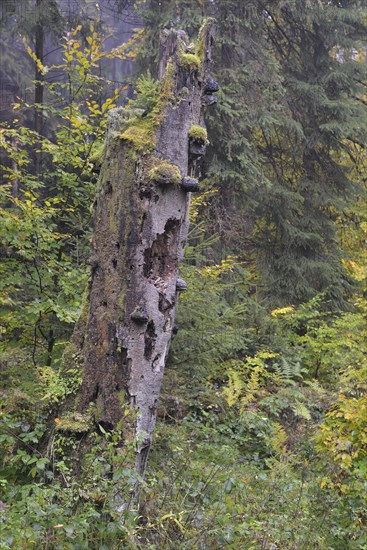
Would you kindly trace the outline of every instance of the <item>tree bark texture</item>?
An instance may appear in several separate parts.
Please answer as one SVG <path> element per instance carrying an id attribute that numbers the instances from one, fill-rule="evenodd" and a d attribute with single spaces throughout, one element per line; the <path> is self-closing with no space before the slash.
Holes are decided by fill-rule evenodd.
<path id="1" fill-rule="evenodd" d="M 193 178 L 196 160 L 204 153 L 205 140 L 203 136 L 189 137 L 191 128 L 203 126 L 202 106 L 207 103 L 207 83 L 214 23 L 208 20 L 200 31 L 196 53 L 192 53 L 187 37 L 182 31 L 169 30 L 163 33 L 158 73 L 160 85 L 158 106 L 147 117 L 147 127 L 151 124 L 150 144 L 142 146 L 136 139 L 137 134 L 147 136 L 144 116 L 126 126 L 126 109 L 111 110 L 95 208 L 91 282 L 81 317 L 75 329 L 71 344 L 65 355 L 77 357 L 83 371 L 81 388 L 77 397 L 75 412 L 80 415 L 94 407 L 94 420 L 106 429 L 113 429 L 123 418 L 126 405 L 136 410 L 134 430 L 137 443 L 136 471 L 143 474 L 155 424 L 157 406 L 164 369 L 173 329 L 178 293 L 185 285 L 178 277 L 178 271 L 188 230 L 188 215 L 191 193 L 187 190 L 196 184 Z"/>
<path id="2" fill-rule="evenodd" d="M 42 108 L 44 101 L 44 75 L 36 64 L 35 73 L 35 97 L 34 120 L 34 126 L 35 130 L 41 137 L 43 134 L 43 122 L 44 124 Z M 35 12 L 36 16 L 35 39 L 35 54 L 42 64 L 43 63 L 44 57 L 44 46 L 45 34 L 43 17 L 44 19 L 43 10 L 47 8 L 44 4 L 43 0 L 36 0 Z M 35 153 L 35 170 L 37 175 L 41 175 L 42 157 L 41 143 L 39 141 L 37 149 L 39 150 Z"/>

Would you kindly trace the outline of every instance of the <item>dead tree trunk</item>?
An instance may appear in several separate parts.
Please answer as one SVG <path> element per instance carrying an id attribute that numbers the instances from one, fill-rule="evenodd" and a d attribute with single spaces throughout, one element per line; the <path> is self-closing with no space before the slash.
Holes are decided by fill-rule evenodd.
<path id="1" fill-rule="evenodd" d="M 73 418 L 80 431 L 91 429 L 90 418 L 105 429 L 114 429 L 124 416 L 124 408 L 131 405 L 135 409 L 134 431 L 137 442 L 136 471 L 143 475 L 155 424 L 158 398 L 173 327 L 178 294 L 186 285 L 177 275 L 188 230 L 188 213 L 191 191 L 197 189 L 194 164 L 205 152 L 206 132 L 203 126 L 202 106 L 216 102 L 212 93 L 217 86 L 208 76 L 214 22 L 208 20 L 200 31 L 196 50 L 190 45 L 185 32 L 172 30 L 163 32 L 159 66 L 159 90 L 155 106 L 150 113 L 127 113 L 126 109 L 111 110 L 94 216 L 93 254 L 91 260 L 92 278 L 84 308 L 63 362 L 78 360 L 82 369 L 82 384 L 77 397 L 74 410 L 61 419 L 60 428 L 72 429 Z"/>

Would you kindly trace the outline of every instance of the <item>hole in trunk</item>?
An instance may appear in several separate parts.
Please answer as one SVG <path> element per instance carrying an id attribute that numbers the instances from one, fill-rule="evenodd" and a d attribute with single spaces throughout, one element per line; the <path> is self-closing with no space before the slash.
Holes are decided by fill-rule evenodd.
<path id="1" fill-rule="evenodd" d="M 154 359 L 152 364 L 152 368 L 153 372 L 157 372 L 156 373 L 160 372 L 160 362 L 161 354 L 157 354 Z"/>
<path id="2" fill-rule="evenodd" d="M 155 332 L 155 326 L 153 321 L 149 321 L 147 327 L 144 338 L 144 356 L 147 360 L 151 359 L 156 339 L 157 336 Z"/>
<path id="3" fill-rule="evenodd" d="M 155 278 L 160 277 L 166 280 L 174 272 L 178 262 L 177 255 L 177 251 L 179 236 L 179 220 L 172 218 L 165 223 L 164 232 L 157 235 L 156 239 L 153 243 L 152 247 L 145 250 L 144 255 L 144 267 L 143 272 L 145 277 L 150 278 Z"/>

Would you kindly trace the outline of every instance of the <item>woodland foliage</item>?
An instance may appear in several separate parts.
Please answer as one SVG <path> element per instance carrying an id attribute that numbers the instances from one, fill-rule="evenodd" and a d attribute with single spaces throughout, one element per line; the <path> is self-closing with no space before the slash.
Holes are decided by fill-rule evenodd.
<path id="1" fill-rule="evenodd" d="M 367 547 L 367 411 L 366 256 L 365 49 L 366 15 L 361 2 L 237 1 L 153 1 L 114 3 L 115 10 L 134 10 L 143 26 L 126 45 L 112 52 L 104 49 L 101 20 L 52 31 L 61 36 L 62 59 L 56 67 L 37 57 L 31 38 L 34 29 L 14 26 L 11 9 L 1 21 L 11 33 L 27 35 L 21 47 L 27 72 L 13 76 L 31 85 L 32 73 L 43 77 L 43 104 L 21 97 L 11 104 L 11 115 L 1 125 L 0 250 L 1 407 L 0 412 L 0 548 L 97 549 L 138 548 L 355 549 Z M 207 130 L 193 127 L 192 134 L 208 141 L 208 155 L 200 165 L 202 193 L 192 200 L 190 233 L 181 273 L 189 288 L 180 297 L 177 326 L 166 370 L 156 435 L 145 481 L 138 479 L 131 465 L 134 443 L 121 450 L 119 429 L 108 433 L 100 425 L 82 466 L 77 455 L 86 418 L 73 419 L 73 425 L 63 429 L 57 406 L 78 390 L 81 376 L 77 357 L 71 353 L 65 370 L 60 360 L 82 306 L 83 292 L 92 270 L 91 213 L 97 189 L 107 111 L 117 104 L 152 119 L 157 99 L 155 68 L 160 29 L 172 26 L 196 33 L 207 15 L 218 20 L 212 74 L 219 84 L 218 103 L 206 116 Z M 116 89 L 103 78 L 101 62 L 114 56 L 138 59 L 133 96 L 127 101 L 127 86 Z M 117 516 L 113 505 L 115 481 L 124 479 L 127 500 L 137 482 L 143 483 L 142 507 Z M 34 125 L 35 108 L 41 115 L 47 129 L 39 133 Z M 154 175 L 174 168 L 158 166 Z M 50 2 L 48 14 L 57 8 L 57 2 Z M 47 78 L 58 71 L 60 79 Z"/>

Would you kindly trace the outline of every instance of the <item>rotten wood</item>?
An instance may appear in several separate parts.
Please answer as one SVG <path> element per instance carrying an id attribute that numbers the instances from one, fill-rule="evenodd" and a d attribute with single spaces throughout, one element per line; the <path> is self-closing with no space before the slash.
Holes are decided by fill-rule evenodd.
<path id="1" fill-rule="evenodd" d="M 136 471 L 143 475 L 155 425 L 157 406 L 164 369 L 172 334 L 179 293 L 183 288 L 179 278 L 179 267 L 188 231 L 188 216 L 191 194 L 181 181 L 195 175 L 195 164 L 203 149 L 195 155 L 190 154 L 190 129 L 194 124 L 204 128 L 203 105 L 207 104 L 207 85 L 213 34 L 213 21 L 207 21 L 200 32 L 197 53 L 193 53 L 186 34 L 181 31 L 170 30 L 163 32 L 158 73 L 160 82 L 160 112 L 156 112 L 151 147 L 140 148 L 123 133 L 126 121 L 126 112 L 122 109 L 112 110 L 109 119 L 107 136 L 94 215 L 93 253 L 91 260 L 91 282 L 81 318 L 77 324 L 67 355 L 77 357 L 83 371 L 81 387 L 77 397 L 75 410 L 79 414 L 85 414 L 93 408 L 95 421 L 105 429 L 114 429 L 123 418 L 126 405 L 136 410 L 134 430 L 137 443 Z M 156 175 L 160 169 L 169 173 L 161 175 L 161 182 Z M 138 131 L 144 123 L 142 119 L 138 124 Z M 192 185 L 198 186 L 193 177 Z"/>

